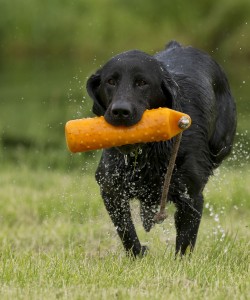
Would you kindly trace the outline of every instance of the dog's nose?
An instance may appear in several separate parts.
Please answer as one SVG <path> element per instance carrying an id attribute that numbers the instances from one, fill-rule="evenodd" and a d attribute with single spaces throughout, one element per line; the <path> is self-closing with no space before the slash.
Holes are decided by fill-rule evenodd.
<path id="1" fill-rule="evenodd" d="M 130 104 L 128 103 L 114 103 L 111 108 L 111 113 L 114 118 L 118 118 L 127 119 L 131 117 L 132 113 L 132 108 Z"/>

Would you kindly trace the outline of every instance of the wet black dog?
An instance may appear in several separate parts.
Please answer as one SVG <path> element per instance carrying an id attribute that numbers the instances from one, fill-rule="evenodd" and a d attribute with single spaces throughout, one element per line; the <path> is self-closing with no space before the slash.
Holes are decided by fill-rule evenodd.
<path id="1" fill-rule="evenodd" d="M 192 119 L 192 125 L 183 135 L 170 187 L 169 198 L 176 205 L 175 224 L 177 233 L 176 240 L 176 253 L 184 254 L 188 246 L 194 248 L 203 208 L 203 197 L 202 193 L 209 177 L 230 152 L 236 128 L 236 110 L 227 79 L 219 65 L 207 54 L 191 47 L 183 47 L 176 42 L 170 42 L 164 51 L 152 56 L 137 50 L 128 51 L 115 56 L 93 75 L 89 79 L 87 83 L 87 91 L 94 101 L 93 112 L 99 116 L 104 115 L 106 121 L 115 126 L 120 125 L 130 126 L 137 123 L 146 109 L 166 107 L 182 111 L 190 115 Z M 127 252 L 135 256 L 144 254 L 147 248 L 141 245 L 136 233 L 130 210 L 130 199 L 137 198 L 140 202 L 140 214 L 145 230 L 149 232 L 154 224 L 153 218 L 159 205 L 164 176 L 167 168 L 173 142 L 171 141 L 130 145 L 104 150 L 99 166 L 96 172 L 96 177 L 106 207 Z"/>

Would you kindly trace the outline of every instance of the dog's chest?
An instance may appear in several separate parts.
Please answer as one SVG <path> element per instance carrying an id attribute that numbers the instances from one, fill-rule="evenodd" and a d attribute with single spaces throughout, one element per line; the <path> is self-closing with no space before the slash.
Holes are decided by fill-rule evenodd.
<path id="1" fill-rule="evenodd" d="M 108 162 L 106 161 L 102 161 L 102 167 L 97 170 L 97 180 L 100 185 L 102 190 L 114 192 L 121 195 L 126 198 L 142 198 L 147 195 L 154 193 L 158 195 L 162 188 L 164 175 L 165 174 L 166 166 L 164 165 L 156 164 L 155 161 L 152 161 L 143 157 L 136 157 L 128 155 L 124 155 L 119 157 L 113 160 Z"/>

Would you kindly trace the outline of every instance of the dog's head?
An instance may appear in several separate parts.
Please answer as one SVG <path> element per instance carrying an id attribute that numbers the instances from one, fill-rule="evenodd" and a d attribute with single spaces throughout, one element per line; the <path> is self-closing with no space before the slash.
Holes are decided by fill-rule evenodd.
<path id="1" fill-rule="evenodd" d="M 145 110 L 161 107 L 166 107 L 175 109 L 175 104 L 177 92 L 177 86 L 163 65 L 152 56 L 140 51 L 134 50 L 119 54 L 110 60 L 100 69 L 88 79 L 87 86 L 87 90 L 89 94 L 94 101 L 93 108 L 93 112 L 98 116 L 103 115 L 107 122 L 115 126 L 121 125 L 130 126 L 139 122 Z"/>

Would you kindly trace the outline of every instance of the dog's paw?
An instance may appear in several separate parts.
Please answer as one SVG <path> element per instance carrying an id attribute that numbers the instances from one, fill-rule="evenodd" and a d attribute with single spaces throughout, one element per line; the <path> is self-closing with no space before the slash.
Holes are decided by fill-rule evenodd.
<path id="1" fill-rule="evenodd" d="M 142 246 L 142 251 L 141 252 L 142 256 L 148 255 L 147 254 L 149 251 L 149 247 L 147 246 Z"/>
<path id="2" fill-rule="evenodd" d="M 134 259 L 137 258 L 142 258 L 146 256 L 149 251 L 149 248 L 146 246 L 141 246 L 141 247 L 139 250 L 138 248 L 136 252 L 134 248 L 132 251 L 132 249 L 126 253 L 128 257 L 130 257 Z"/>
<path id="3" fill-rule="evenodd" d="M 141 249 L 141 251 L 139 255 L 137 256 L 141 258 L 146 256 L 147 255 L 149 251 L 149 247 L 145 246 L 142 246 Z"/>

